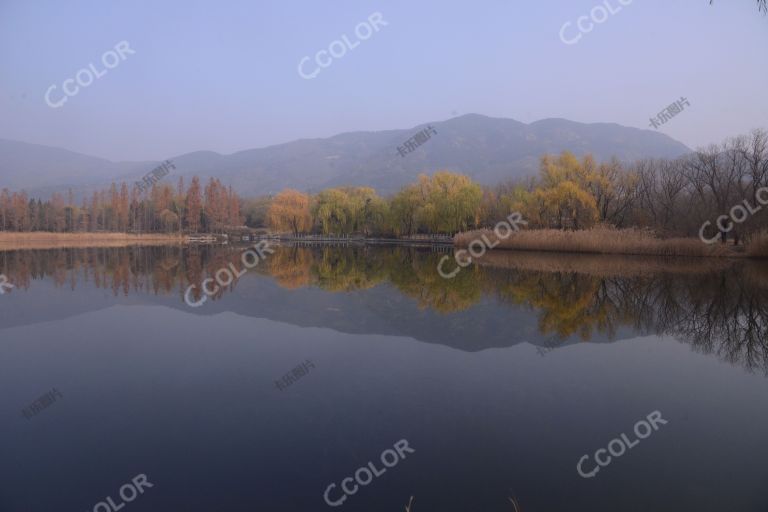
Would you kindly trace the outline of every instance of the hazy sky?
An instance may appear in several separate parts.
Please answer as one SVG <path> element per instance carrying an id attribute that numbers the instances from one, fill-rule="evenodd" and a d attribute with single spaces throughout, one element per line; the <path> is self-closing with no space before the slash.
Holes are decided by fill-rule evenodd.
<path id="1" fill-rule="evenodd" d="M 616 12 L 573 45 L 564 44 L 558 35 L 565 21 L 573 21 L 564 34 L 569 40 L 579 34 L 574 21 L 601 3 L 596 0 L 410 0 L 256 1 L 234 0 L 104 1 L 0 0 L 0 137 L 49 145 L 115 160 L 161 159 L 199 149 L 226 153 L 303 138 L 324 137 L 347 131 L 404 128 L 471 112 L 529 122 L 552 116 L 584 122 L 611 122 L 647 129 L 650 117 L 684 95 L 692 105 L 659 129 L 693 148 L 768 125 L 768 17 L 758 13 L 755 0 L 675 0 L 635 0 L 623 8 L 618 0 L 606 0 Z M 355 26 L 377 10 L 388 24 L 309 80 L 300 78 L 297 67 L 303 56 L 313 56 L 344 34 L 355 45 Z M 135 52 L 56 109 L 48 107 L 43 96 L 54 85 L 53 102 L 62 98 L 62 83 L 92 62 L 99 73 L 103 72 L 102 55 L 124 39 Z M 306 73 L 316 70 L 317 64 L 306 62 Z"/>

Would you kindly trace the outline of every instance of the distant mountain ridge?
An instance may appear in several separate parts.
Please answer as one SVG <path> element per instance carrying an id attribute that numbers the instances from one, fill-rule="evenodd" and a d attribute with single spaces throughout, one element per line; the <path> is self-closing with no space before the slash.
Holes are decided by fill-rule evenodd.
<path id="1" fill-rule="evenodd" d="M 343 133 L 328 138 L 304 139 L 258 149 L 251 149 L 225 155 L 210 151 L 200 151 L 169 157 L 177 167 L 165 180 L 175 183 L 177 176 L 217 177 L 246 197 L 272 193 L 287 187 L 314 192 L 327 187 L 349 185 L 374 187 L 382 194 L 391 193 L 415 179 L 421 173 L 448 170 L 465 173 L 482 184 L 493 184 L 510 178 L 536 174 L 540 156 L 568 150 L 580 156 L 590 152 L 599 160 L 606 160 L 614 156 L 623 162 L 644 158 L 674 158 L 690 152 L 688 147 L 660 132 L 626 127 L 611 123 L 586 124 L 562 119 L 546 119 L 527 124 L 515 120 L 468 114 L 444 121 L 419 125 L 409 129 Z M 80 195 L 107 186 L 114 181 L 134 182 L 154 168 L 159 162 L 114 162 L 61 149 L 0 139 L 0 186 L 44 196 L 71 187 Z M 418 132 L 432 125 L 437 133 L 411 153 L 401 158 L 397 148 Z"/>

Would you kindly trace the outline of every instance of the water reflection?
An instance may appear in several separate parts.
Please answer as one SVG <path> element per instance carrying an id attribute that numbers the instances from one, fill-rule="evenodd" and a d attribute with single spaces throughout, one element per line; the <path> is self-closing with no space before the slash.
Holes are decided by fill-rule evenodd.
<path id="1" fill-rule="evenodd" d="M 245 277 L 217 290 L 213 302 L 234 291 L 251 277 L 268 278 L 284 290 L 320 290 L 336 294 L 354 294 L 387 285 L 416 303 L 418 311 L 431 311 L 446 318 L 448 329 L 467 336 L 492 338 L 499 329 L 491 325 L 491 317 L 498 321 L 498 312 L 482 309 L 490 299 L 510 313 L 522 311 L 534 319 L 537 336 L 524 337 L 525 342 L 557 347 L 578 341 L 611 341 L 641 334 L 670 335 L 703 353 L 714 354 L 726 361 L 754 370 L 768 371 L 768 269 L 761 263 L 737 261 L 666 261 L 635 258 L 507 253 L 493 253 L 448 281 L 439 276 L 436 266 L 443 253 L 410 247 L 314 247 L 280 246 Z M 178 307 L 185 308 L 182 295 L 191 284 L 200 289 L 202 281 L 231 264 L 238 266 L 243 247 L 182 247 L 88 248 L 0 252 L 0 270 L 16 287 L 10 294 L 33 292 L 34 281 L 50 281 L 57 288 L 75 291 L 82 285 L 109 290 L 114 297 L 134 294 L 178 297 Z M 524 340 L 518 337 L 491 343 L 458 346 L 467 350 L 506 345 Z M 418 322 L 403 305 L 391 314 L 405 322 Z M 347 325 L 354 323 L 356 313 L 348 313 Z M 275 307 L 289 308 L 286 302 Z"/>

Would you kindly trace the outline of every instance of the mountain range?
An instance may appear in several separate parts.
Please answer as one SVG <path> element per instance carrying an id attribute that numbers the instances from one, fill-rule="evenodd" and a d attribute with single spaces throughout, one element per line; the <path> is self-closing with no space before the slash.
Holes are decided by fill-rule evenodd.
<path id="1" fill-rule="evenodd" d="M 536 174 L 542 154 L 556 154 L 568 149 L 579 157 L 590 152 L 599 162 L 614 157 L 626 162 L 642 158 L 674 158 L 690 152 L 688 147 L 660 132 L 632 128 L 610 123 L 582 123 L 561 119 L 546 119 L 527 124 L 515 120 L 468 114 L 443 121 L 424 124 L 407 129 L 345 133 L 326 138 L 304 139 L 262 148 L 245 150 L 226 155 L 210 151 L 199 151 L 168 157 L 176 167 L 165 179 L 174 184 L 178 176 L 218 177 L 225 185 L 232 185 L 242 197 L 275 193 L 287 187 L 314 193 L 326 187 L 350 185 L 375 187 L 381 194 L 392 193 L 421 174 L 442 170 L 465 173 L 481 184 L 494 184 L 508 179 Z M 0 186 L 16 190 L 24 189 L 33 196 L 46 197 L 51 193 L 72 188 L 78 196 L 108 187 L 112 182 L 136 182 L 160 163 L 152 161 L 116 162 L 52 147 L 0 139 Z M 432 136 L 410 153 L 401 156 L 398 149 L 419 132 L 431 128 Z"/>

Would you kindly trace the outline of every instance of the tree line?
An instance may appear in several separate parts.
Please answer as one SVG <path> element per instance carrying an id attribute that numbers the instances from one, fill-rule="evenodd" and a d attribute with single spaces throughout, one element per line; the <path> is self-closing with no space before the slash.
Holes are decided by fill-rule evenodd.
<path id="1" fill-rule="evenodd" d="M 11 193 L 6 187 L 0 191 L 0 231 L 27 232 L 31 231 L 68 232 L 150 232 L 163 233 L 184 232 L 188 233 L 211 232 L 242 224 L 240 197 L 230 187 L 226 187 L 217 179 L 212 178 L 203 189 L 198 177 L 193 177 L 189 186 L 185 188 L 183 176 L 175 188 L 168 184 L 156 184 L 149 190 L 142 192 L 136 185 L 130 189 L 126 183 L 112 184 L 109 189 L 94 191 L 90 198 L 83 198 L 80 204 L 76 204 L 73 193 L 70 189 L 65 197 L 55 192 L 48 201 L 30 198 L 25 191 Z"/>
<path id="2" fill-rule="evenodd" d="M 275 195 L 241 200 L 233 190 L 212 178 L 203 189 L 197 176 L 186 189 L 182 177 L 175 188 L 167 184 L 157 184 L 144 193 L 123 183 L 98 192 L 77 206 L 70 191 L 66 199 L 57 193 L 48 201 L 29 199 L 25 192 L 0 191 L 0 230 L 69 232 L 84 231 L 170 232 L 212 232 L 245 226 L 296 235 L 315 234 L 343 236 L 398 237 L 425 234 L 453 235 L 466 230 L 490 228 L 513 212 L 520 212 L 530 228 L 579 230 L 605 223 L 620 228 L 636 227 L 650 230 L 661 237 L 698 236 L 703 223 L 710 221 L 704 233 L 708 238 L 718 236 L 717 219 L 741 204 L 749 215 L 731 228 L 718 234 L 724 242 L 729 234 L 737 243 L 766 226 L 766 207 L 761 207 L 760 189 L 768 186 L 768 133 L 760 129 L 675 159 L 644 159 L 625 164 L 615 159 L 598 163 L 590 154 L 579 158 L 568 152 L 541 157 L 538 176 L 514 179 L 492 186 L 482 186 L 463 174 L 440 170 L 431 176 L 422 175 L 390 197 L 382 197 L 370 187 L 336 187 L 311 194 L 288 188 Z M 763 191 L 763 199 L 768 201 L 768 191 Z"/>
<path id="3" fill-rule="evenodd" d="M 492 187 L 482 187 L 464 175 L 443 171 L 430 176 L 423 175 L 390 198 L 382 198 L 368 187 L 346 187 L 327 189 L 314 196 L 288 188 L 262 204 L 262 219 L 253 219 L 270 230 L 295 234 L 320 233 L 329 235 L 406 236 L 421 233 L 453 234 L 471 229 L 489 228 L 512 212 L 521 212 L 530 228 L 587 229 L 601 223 L 621 228 L 636 227 L 650 229 L 661 237 L 697 236 L 704 222 L 711 221 L 705 231 L 707 236 L 717 235 L 717 217 L 728 214 L 735 205 L 743 205 L 749 216 L 729 230 L 736 242 L 766 226 L 766 208 L 760 209 L 759 190 L 768 185 L 768 134 L 760 129 L 749 134 L 730 139 L 719 145 L 713 145 L 676 159 L 642 159 L 626 165 L 615 159 L 600 164 L 590 155 L 579 158 L 566 151 L 558 156 L 545 155 L 541 159 L 538 177 L 510 180 Z M 719 234 L 725 241 L 727 232 Z M 768 192 L 762 196 L 768 202 Z"/>
<path id="4" fill-rule="evenodd" d="M 265 219 L 266 226 L 275 231 L 290 232 L 294 234 L 317 233 L 328 235 L 342 235 L 361 234 L 367 236 L 406 236 L 418 233 L 454 233 L 475 227 L 480 221 L 480 207 L 482 199 L 482 187 L 466 176 L 446 171 L 438 171 L 433 176 L 421 175 L 416 183 L 405 186 L 391 198 L 381 198 L 372 187 L 345 187 L 326 189 L 313 196 L 291 189 L 284 190 L 272 198 Z"/>

